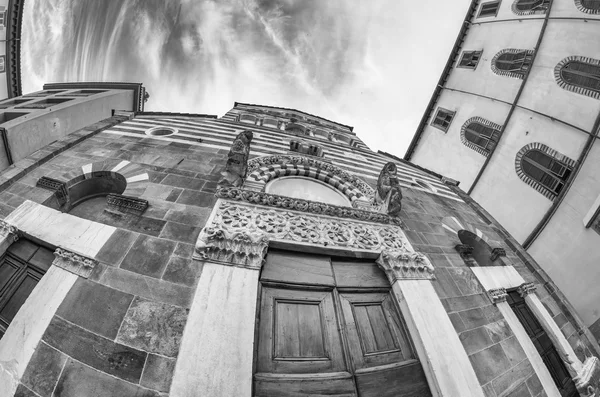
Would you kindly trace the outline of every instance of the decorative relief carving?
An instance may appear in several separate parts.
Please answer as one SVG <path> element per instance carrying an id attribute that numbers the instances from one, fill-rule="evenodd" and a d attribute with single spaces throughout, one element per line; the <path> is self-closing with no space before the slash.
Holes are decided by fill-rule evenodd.
<path id="1" fill-rule="evenodd" d="M 235 139 L 229 152 L 225 170 L 222 174 L 223 178 L 219 181 L 219 185 L 224 186 L 233 186 L 238 187 L 242 185 L 246 176 L 248 167 L 248 159 L 250 150 L 250 146 L 253 136 L 253 132 L 247 130 L 240 133 Z"/>
<path id="2" fill-rule="evenodd" d="M 600 396 L 600 360 L 596 357 L 592 356 L 587 358 L 583 365 L 583 367 L 578 375 L 574 380 L 580 396 L 585 397 L 596 397 Z"/>
<path id="3" fill-rule="evenodd" d="M 53 264 L 54 265 L 75 274 L 84 278 L 88 278 L 97 264 L 98 262 L 95 260 L 72 252 L 58 247 L 54 253 L 55 257 Z"/>
<path id="4" fill-rule="evenodd" d="M 499 288 L 495 289 L 492 289 L 487 291 L 487 293 L 494 305 L 500 302 L 506 301 L 507 297 L 507 293 L 505 288 Z"/>
<path id="5" fill-rule="evenodd" d="M 229 233 L 244 233 L 252 235 L 264 235 L 270 239 L 289 240 L 303 243 L 334 247 L 375 251 L 387 251 L 408 254 L 413 253 L 408 242 L 401 229 L 397 226 L 367 223 L 357 221 L 351 222 L 329 217 L 281 210 L 277 210 L 234 202 L 223 201 L 216 212 L 211 225 L 207 225 L 207 229 L 220 229 Z M 206 237 L 201 237 L 195 251 L 200 255 L 206 250 L 204 241 Z"/>
<path id="6" fill-rule="evenodd" d="M 66 183 L 55 179 L 43 176 L 36 182 L 36 186 L 45 189 L 49 190 L 54 191 L 59 205 L 63 205 L 67 202 L 68 194 Z"/>
<path id="7" fill-rule="evenodd" d="M 149 204 L 147 200 L 131 197 L 115 194 L 109 194 L 107 197 L 107 204 L 108 208 L 114 209 L 122 212 L 135 214 L 140 215 L 146 210 Z"/>
<path id="8" fill-rule="evenodd" d="M 260 168 L 278 164 L 293 164 L 304 165 L 325 170 L 338 177 L 343 181 L 347 182 L 355 187 L 363 194 L 368 197 L 372 197 L 374 194 L 374 190 L 365 182 L 355 175 L 349 173 L 334 165 L 321 161 L 301 156 L 285 155 L 276 155 L 272 156 L 268 156 L 251 159 L 248 163 L 248 172 L 252 173 L 254 171 Z"/>
<path id="9" fill-rule="evenodd" d="M 523 283 L 523 284 L 519 286 L 517 290 L 521 297 L 525 298 L 528 294 L 535 292 L 536 288 L 536 287 L 533 282 L 529 282 L 527 283 Z"/>
<path id="10" fill-rule="evenodd" d="M 490 257 L 491 261 L 495 261 L 500 257 L 504 257 L 506 256 L 506 252 L 504 248 L 500 248 L 496 247 L 498 248 L 493 248 L 491 252 L 491 256 Z"/>
<path id="11" fill-rule="evenodd" d="M 391 284 L 398 280 L 407 279 L 434 279 L 434 269 L 427 257 L 422 254 L 414 252 L 399 252 L 383 251 L 375 262 L 383 269 Z"/>
<path id="12" fill-rule="evenodd" d="M 254 204 L 263 205 L 286 209 L 350 219 L 387 224 L 399 224 L 400 220 L 387 214 L 354 208 L 338 206 L 317 202 L 299 199 L 232 187 L 221 187 L 217 189 L 216 196 L 220 198 L 246 202 Z"/>
<path id="13" fill-rule="evenodd" d="M 194 257 L 197 259 L 213 261 L 247 268 L 261 270 L 268 245 L 268 238 L 263 234 L 257 231 L 249 232 L 240 231 L 242 232 L 229 231 L 224 229 L 210 227 L 203 229 L 196 245 Z"/>
<path id="14" fill-rule="evenodd" d="M 386 213 L 393 217 L 398 216 L 401 210 L 402 193 L 397 175 L 397 166 L 392 162 L 388 162 L 382 169 L 379 176 L 377 184 L 377 189 L 375 193 L 375 204 L 382 204 L 381 211 Z"/>
<path id="15" fill-rule="evenodd" d="M 5 239 L 10 240 L 8 241 L 12 243 L 15 242 L 19 239 L 19 232 L 17 228 L 15 226 L 11 225 L 6 222 L 2 220 L 0 220 L 0 240 L 4 240 Z"/>

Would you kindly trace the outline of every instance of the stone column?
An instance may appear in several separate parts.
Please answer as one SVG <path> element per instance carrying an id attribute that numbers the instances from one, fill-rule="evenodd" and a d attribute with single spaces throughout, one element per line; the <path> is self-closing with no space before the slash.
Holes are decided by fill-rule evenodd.
<path id="1" fill-rule="evenodd" d="M 4 254 L 10 245 L 15 242 L 19 239 L 18 229 L 16 227 L 11 225 L 4 221 L 0 220 L 0 257 Z"/>
<path id="2" fill-rule="evenodd" d="M 227 396 L 250 397 L 252 392 L 252 372 L 259 272 L 262 266 L 268 243 L 267 239 L 264 235 L 241 232 L 231 233 L 220 229 L 208 228 L 203 231 L 196 248 L 194 259 L 205 261 L 192 304 L 183 336 L 170 392 L 170 397 Z"/>
<path id="3" fill-rule="evenodd" d="M 383 252 L 376 261 L 387 275 L 406 322 L 429 384 L 433 397 L 483 397 L 484 394 L 464 348 L 431 282 L 434 277 L 433 268 L 428 259 L 422 254 L 406 252 L 399 253 Z"/>

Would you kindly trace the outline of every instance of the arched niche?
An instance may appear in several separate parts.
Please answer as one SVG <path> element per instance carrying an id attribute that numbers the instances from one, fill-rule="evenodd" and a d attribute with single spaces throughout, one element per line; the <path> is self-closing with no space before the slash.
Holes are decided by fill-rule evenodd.
<path id="1" fill-rule="evenodd" d="M 343 193 L 332 186 L 317 179 L 301 176 L 286 176 L 271 180 L 265 187 L 266 193 L 284 196 L 312 201 L 316 201 L 339 206 L 351 206 L 351 201 Z"/>
<path id="2" fill-rule="evenodd" d="M 473 248 L 470 254 L 471 258 L 475 261 L 477 265 L 482 267 L 487 266 L 495 266 L 500 264 L 492 262 L 492 249 L 482 238 L 467 230 L 462 230 L 458 231 L 457 235 L 462 244 Z"/>

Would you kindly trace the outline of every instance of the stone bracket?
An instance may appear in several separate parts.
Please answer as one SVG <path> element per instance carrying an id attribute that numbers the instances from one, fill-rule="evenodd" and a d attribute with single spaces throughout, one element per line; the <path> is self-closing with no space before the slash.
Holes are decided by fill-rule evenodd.
<path id="1" fill-rule="evenodd" d="M 55 259 L 52 264 L 58 267 L 84 278 L 88 278 L 91 274 L 98 262 L 95 260 L 84 256 L 61 248 L 57 248 L 54 253 Z"/>
<path id="2" fill-rule="evenodd" d="M 107 208 L 115 210 L 125 213 L 129 213 L 137 215 L 141 215 L 147 208 L 149 204 L 147 200 L 126 196 L 115 194 L 109 194 L 107 197 Z"/>
<path id="3" fill-rule="evenodd" d="M 506 252 L 504 248 L 497 247 L 492 249 L 490 259 L 491 261 L 495 261 L 500 257 L 504 257 L 506 256 Z"/>
<path id="4" fill-rule="evenodd" d="M 246 231 L 236 232 L 232 232 L 216 227 L 208 227 L 203 230 L 196 245 L 194 255 L 194 259 L 221 263 L 232 266 L 237 266 L 252 269 L 260 270 L 264 262 L 268 246 L 268 237 L 261 233 Z"/>
<path id="5" fill-rule="evenodd" d="M 376 261 L 376 262 L 385 273 L 392 285 L 396 280 L 419 279 L 423 279 L 430 280 L 435 279 L 434 268 L 427 257 L 421 253 L 404 251 L 405 252 L 397 252 L 383 251 Z"/>
<path id="6" fill-rule="evenodd" d="M 43 176 L 36 182 L 36 186 L 45 189 L 55 192 L 56 197 L 59 205 L 63 205 L 67 202 L 68 194 L 66 183 L 49 177 Z"/>

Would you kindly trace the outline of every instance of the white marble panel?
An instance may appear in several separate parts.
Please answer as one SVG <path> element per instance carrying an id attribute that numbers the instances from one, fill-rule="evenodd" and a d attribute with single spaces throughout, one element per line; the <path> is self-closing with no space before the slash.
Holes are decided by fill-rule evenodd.
<path id="1" fill-rule="evenodd" d="M 509 289 L 518 287 L 525 282 L 521 275 L 516 270 L 513 266 L 487 266 L 485 267 L 472 267 L 471 269 L 479 280 L 486 291 L 493 289 L 502 288 Z"/>

